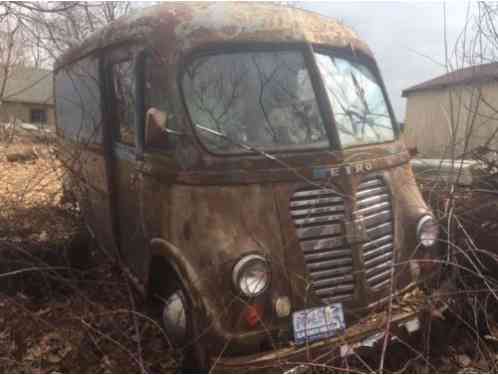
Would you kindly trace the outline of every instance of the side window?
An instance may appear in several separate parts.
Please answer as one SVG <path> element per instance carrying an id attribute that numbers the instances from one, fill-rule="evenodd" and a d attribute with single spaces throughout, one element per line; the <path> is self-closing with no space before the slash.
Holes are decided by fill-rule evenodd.
<path id="1" fill-rule="evenodd" d="M 117 140 L 122 143 L 133 146 L 135 145 L 135 134 L 136 132 L 134 123 L 135 119 L 135 78 L 132 60 L 126 60 L 112 65 L 111 71 L 112 79 L 113 103 L 114 117 L 117 123 L 116 134 Z"/>
<path id="2" fill-rule="evenodd" d="M 45 110 L 43 109 L 32 109 L 34 108 L 30 109 L 30 123 L 37 124 L 46 124 L 47 122 L 47 114 Z"/>
<path id="3" fill-rule="evenodd" d="M 102 141 L 102 120 L 100 94 L 100 89 L 98 77 L 98 65 L 96 59 L 90 57 L 81 60 L 72 65 L 66 66 L 58 70 L 55 74 L 55 89 L 57 120 L 58 126 L 63 132 L 64 138 L 72 139 L 81 143 L 95 143 L 100 144 Z"/>
<path id="4" fill-rule="evenodd" d="M 145 61 L 144 103 L 146 112 L 152 108 L 156 109 L 162 112 L 166 115 L 167 127 L 174 130 L 176 122 L 169 103 L 167 83 L 167 68 L 161 60 L 161 59 L 153 54 L 148 54 Z M 153 143 L 149 141 L 148 147 L 163 151 L 172 150 L 174 143 L 174 136 L 170 134 L 168 136 L 156 130 L 156 134 L 148 137 L 153 139 Z M 148 129 L 145 131 L 154 131 L 154 129 Z"/>

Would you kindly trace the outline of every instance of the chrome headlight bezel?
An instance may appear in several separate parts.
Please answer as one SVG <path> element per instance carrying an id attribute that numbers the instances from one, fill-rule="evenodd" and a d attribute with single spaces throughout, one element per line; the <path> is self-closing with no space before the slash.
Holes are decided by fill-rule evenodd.
<path id="1" fill-rule="evenodd" d="M 420 218 L 417 224 L 416 235 L 418 243 L 422 246 L 426 248 L 432 247 L 437 243 L 439 235 L 439 226 L 433 216 L 428 213 Z M 429 238 L 424 238 L 426 236 Z"/>
<path id="2" fill-rule="evenodd" d="M 264 293 L 268 289 L 271 280 L 271 276 L 269 264 L 266 258 L 257 254 L 252 254 L 244 256 L 238 260 L 233 269 L 232 274 L 232 281 L 235 288 L 239 293 L 248 298 L 254 298 Z M 248 273 L 258 268 L 259 267 L 265 275 L 265 279 L 260 281 L 265 283 L 257 286 L 257 289 L 250 291 L 251 286 L 247 279 L 250 277 Z"/>

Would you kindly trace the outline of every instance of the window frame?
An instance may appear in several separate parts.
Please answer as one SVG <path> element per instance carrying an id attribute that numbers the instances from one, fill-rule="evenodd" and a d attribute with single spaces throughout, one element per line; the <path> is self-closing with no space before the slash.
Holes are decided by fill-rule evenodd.
<path id="1" fill-rule="evenodd" d="M 114 83 L 114 67 L 119 64 L 130 61 L 132 74 L 135 81 L 135 85 L 136 87 L 135 64 L 134 54 L 130 51 L 119 50 L 125 54 L 114 56 L 113 52 L 110 54 L 111 58 L 106 59 L 106 75 L 107 84 L 106 97 L 109 104 L 109 118 L 111 122 L 111 134 L 113 143 L 117 143 L 126 147 L 135 148 L 137 147 L 137 130 L 135 117 L 136 105 L 133 106 L 133 118 L 132 123 L 134 131 L 133 138 L 133 144 L 121 141 L 121 123 L 119 119 L 119 110 L 117 107 L 117 98 Z M 134 87 L 134 95 L 136 95 L 136 91 Z M 118 51 L 112 51 L 115 53 Z"/>
<path id="2" fill-rule="evenodd" d="M 356 51 L 350 48 L 341 48 L 317 44 L 313 46 L 313 53 L 318 53 L 340 58 L 363 65 L 369 70 L 376 79 L 382 93 L 383 98 L 385 102 L 392 125 L 394 136 L 392 140 L 382 142 L 351 145 L 343 148 L 338 131 L 337 133 L 338 141 L 341 150 L 349 150 L 361 147 L 378 146 L 388 144 L 399 141 L 400 135 L 401 134 L 398 123 L 396 120 L 393 108 L 386 89 L 385 84 L 378 66 L 374 58 L 360 51 Z M 328 97 L 328 95 L 325 91 L 332 113 L 334 111 Z M 323 79 L 320 76 L 320 79 L 323 83 Z M 335 123 L 335 114 L 334 117 L 334 127 Z"/>
<path id="3" fill-rule="evenodd" d="M 174 148 L 171 144 L 171 137 L 175 134 L 169 134 L 166 138 L 167 147 L 158 147 L 147 145 L 145 141 L 146 111 L 154 106 L 148 106 L 147 98 L 146 79 L 150 70 L 148 69 L 150 62 L 157 63 L 160 59 L 160 55 L 155 51 L 149 48 L 145 48 L 137 54 L 137 67 L 141 66 L 140 74 L 142 75 L 140 80 L 142 92 L 141 99 L 142 120 L 140 122 L 140 133 L 142 136 L 142 154 L 161 154 L 169 157 L 174 152 Z M 166 92 L 166 96 L 170 93 Z"/>
<path id="4" fill-rule="evenodd" d="M 238 157 L 243 156 L 248 157 L 257 155 L 260 153 L 251 151 L 229 152 L 219 153 L 206 146 L 199 136 L 199 132 L 194 125 L 187 103 L 183 87 L 183 79 L 188 66 L 194 61 L 199 58 L 216 55 L 245 52 L 264 52 L 287 51 L 301 52 L 307 69 L 312 87 L 315 95 L 320 117 L 323 123 L 329 144 L 325 147 L 319 148 L 312 148 L 306 147 L 295 149 L 290 148 L 274 149 L 262 149 L 263 152 L 274 154 L 287 154 L 320 153 L 334 151 L 340 151 L 336 142 L 337 136 L 334 132 L 335 122 L 330 116 L 328 98 L 324 97 L 321 93 L 324 88 L 322 87 L 321 78 L 317 73 L 316 67 L 312 55 L 312 50 L 309 44 L 301 42 L 283 42 L 279 43 L 271 42 L 254 42 L 250 43 L 232 42 L 219 42 L 205 45 L 195 49 L 179 60 L 178 65 L 182 67 L 177 72 L 177 85 L 180 99 L 193 135 L 197 143 L 202 150 L 208 154 L 220 157 Z"/>
<path id="5" fill-rule="evenodd" d="M 100 52 L 89 53 L 58 67 L 54 72 L 54 108 L 54 119 L 57 130 L 63 137 L 79 143 L 101 147 L 105 144 L 107 138 L 105 122 L 106 123 L 107 110 L 103 105 L 106 100 L 104 96 L 104 84 L 105 79 L 102 73 L 103 61 Z M 88 101 L 82 102 L 80 87 L 85 87 L 86 94 L 90 93 L 94 104 L 92 114 L 97 116 L 99 122 L 89 124 L 82 111 L 75 111 L 78 115 L 77 121 L 75 121 L 74 112 L 68 109 L 77 104 L 88 103 Z M 60 90 L 65 89 L 71 91 L 63 96 L 60 95 Z M 60 116 L 64 113 L 67 117 L 67 113 L 71 113 L 71 120 Z M 85 77 L 84 82 L 91 82 L 81 86 L 79 81 L 83 81 L 82 77 Z M 73 95 L 77 91 L 77 99 Z M 72 126 L 77 122 L 78 126 Z"/>
<path id="6" fill-rule="evenodd" d="M 359 147 L 380 146 L 398 141 L 401 133 L 383 80 L 380 71 L 374 58 L 368 54 L 349 46 L 345 47 L 335 47 L 319 43 L 293 42 L 253 42 L 249 43 L 237 42 L 219 42 L 217 43 L 210 43 L 192 50 L 178 61 L 180 68 L 177 73 L 177 85 L 181 103 L 193 135 L 200 148 L 208 154 L 219 157 L 256 156 L 258 152 L 236 152 L 218 153 L 207 147 L 199 136 L 198 131 L 195 127 L 187 104 L 183 87 L 183 77 L 186 72 L 186 68 L 197 58 L 225 53 L 277 51 L 302 51 L 305 64 L 308 69 L 310 79 L 315 95 L 321 117 L 329 139 L 329 148 L 313 148 L 272 150 L 264 151 L 274 154 L 295 154 L 329 152 L 341 152 Z M 341 143 L 332 107 L 328 97 L 324 83 L 318 68 L 314 53 L 328 54 L 357 62 L 366 66 L 370 70 L 377 80 L 387 107 L 394 131 L 394 139 L 380 143 L 355 145 L 344 148 Z"/>
<path id="7" fill-rule="evenodd" d="M 154 53 L 147 47 L 140 47 L 135 44 L 125 44 L 113 48 L 107 52 L 103 52 L 101 59 L 103 74 L 103 82 L 104 101 L 106 116 L 109 123 L 109 135 L 111 144 L 119 148 L 128 150 L 128 153 L 132 148 L 137 160 L 144 160 L 145 154 L 158 153 L 171 153 L 171 148 L 163 149 L 145 146 L 145 129 L 146 113 L 145 82 L 147 67 L 147 61 L 154 59 Z M 118 64 L 126 61 L 131 61 L 132 65 L 131 70 L 135 80 L 135 88 L 134 93 L 135 97 L 134 116 L 135 136 L 133 145 L 121 141 L 120 136 L 120 129 L 117 114 L 113 77 L 113 67 Z"/>
<path id="8" fill-rule="evenodd" d="M 47 109 L 41 108 L 32 108 L 34 107 L 30 108 L 30 123 L 35 124 L 43 125 L 47 125 L 48 123 L 48 116 Z M 37 121 L 33 121 L 33 113 L 44 114 L 40 117 L 44 120 L 40 121 L 36 122 Z"/>

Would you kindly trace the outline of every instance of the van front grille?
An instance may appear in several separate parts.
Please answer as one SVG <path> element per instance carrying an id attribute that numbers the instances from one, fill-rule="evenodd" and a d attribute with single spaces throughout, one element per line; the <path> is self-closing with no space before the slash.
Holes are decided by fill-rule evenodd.
<path id="1" fill-rule="evenodd" d="M 354 290 L 354 283 L 352 250 L 346 242 L 343 224 L 345 214 L 344 199 L 331 189 L 311 187 L 295 191 L 290 201 L 290 212 L 295 225 L 301 248 L 302 249 L 314 292 L 327 304 L 352 299 Z"/>
<path id="2" fill-rule="evenodd" d="M 391 269 L 393 266 L 393 227 L 391 199 L 389 191 L 384 181 L 381 177 L 371 177 L 362 181 L 359 185 L 356 194 L 356 214 L 362 215 L 364 219 L 369 239 L 369 241 L 361 245 L 361 250 L 363 253 L 366 280 L 369 287 L 373 289 L 379 289 L 389 284 L 391 280 Z"/>

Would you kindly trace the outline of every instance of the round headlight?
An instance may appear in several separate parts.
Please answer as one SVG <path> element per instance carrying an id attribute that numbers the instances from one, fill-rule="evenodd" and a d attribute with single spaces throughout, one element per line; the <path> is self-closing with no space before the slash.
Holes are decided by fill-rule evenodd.
<path id="1" fill-rule="evenodd" d="M 265 258 L 259 255 L 252 254 L 244 257 L 237 262 L 233 270 L 233 282 L 237 290 L 247 297 L 254 297 L 264 292 L 268 288 L 270 281 L 270 272 L 268 264 Z"/>
<path id="2" fill-rule="evenodd" d="M 419 221 L 417 225 L 417 238 L 418 242 L 422 244 L 422 246 L 427 247 L 431 247 L 437 242 L 439 234 L 439 226 L 431 215 L 424 215 Z"/>

